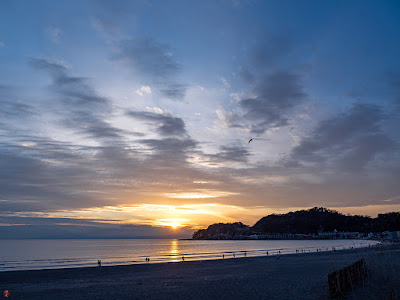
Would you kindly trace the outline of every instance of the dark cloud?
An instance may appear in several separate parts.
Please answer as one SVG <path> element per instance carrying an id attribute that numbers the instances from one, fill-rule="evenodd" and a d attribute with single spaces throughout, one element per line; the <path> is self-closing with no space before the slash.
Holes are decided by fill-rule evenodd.
<path id="1" fill-rule="evenodd" d="M 158 133 L 163 136 L 179 136 L 186 135 L 185 123 L 181 118 L 175 117 L 170 114 L 160 114 L 151 112 L 137 111 L 127 111 L 127 115 L 133 118 L 147 122 L 155 126 Z"/>
<path id="2" fill-rule="evenodd" d="M 180 100 L 184 99 L 186 93 L 187 85 L 177 82 L 174 78 L 179 72 L 181 70 L 181 66 L 175 58 L 170 47 L 166 44 L 160 43 L 159 41 L 145 37 L 143 38 L 133 38 L 120 41 L 117 45 L 118 53 L 114 58 L 114 59 L 126 64 L 132 68 L 135 74 L 139 75 L 142 81 L 149 82 L 157 87 L 161 94 L 170 99 L 175 100 Z"/>
<path id="3" fill-rule="evenodd" d="M 171 155 L 171 154 L 181 156 L 181 154 L 186 152 L 186 151 L 194 149 L 199 143 L 190 138 L 181 139 L 177 138 L 166 138 L 159 140 L 155 139 L 151 139 L 141 140 L 139 142 L 146 145 L 150 147 L 154 150 L 160 153 Z"/>
<path id="4" fill-rule="evenodd" d="M 173 56 L 170 47 L 150 38 L 135 38 L 124 40 L 119 44 L 119 53 L 116 57 L 116 59 L 121 60 L 130 64 L 131 64 L 134 69 L 145 75 L 147 75 L 158 80 L 164 80 L 169 79 L 170 76 L 175 75 L 180 68 L 180 66 Z"/>
<path id="5" fill-rule="evenodd" d="M 19 119 L 29 117 L 37 114 L 36 109 L 31 105 L 22 100 L 18 95 L 18 91 L 14 88 L 9 86 L 0 85 L 0 116 L 2 120 Z"/>
<path id="6" fill-rule="evenodd" d="M 218 149 L 220 150 L 217 154 L 206 155 L 207 158 L 212 162 L 224 163 L 229 162 L 240 162 L 244 163 L 248 161 L 248 157 L 250 156 L 250 152 L 247 149 L 240 145 L 229 145 L 225 146 L 222 146 Z"/>
<path id="7" fill-rule="evenodd" d="M 295 49 L 295 47 L 291 40 L 290 34 L 282 34 L 280 35 L 268 35 L 255 46 L 245 64 L 239 68 L 237 74 L 243 81 L 248 86 L 248 90 L 242 94 L 252 95 L 247 97 L 241 96 L 238 109 L 232 113 L 223 115 L 225 125 L 234 128 L 241 128 L 249 130 L 253 134 L 260 135 L 270 129 L 289 125 L 293 110 L 300 104 L 304 103 L 307 98 L 303 83 L 304 71 L 296 66 L 290 66 L 287 62 L 290 55 Z"/>
<path id="8" fill-rule="evenodd" d="M 78 112 L 63 122 L 67 127 L 74 128 L 78 129 L 77 133 L 84 135 L 88 135 L 89 137 L 93 137 L 101 139 L 108 139 L 106 138 L 116 139 L 120 138 L 122 134 L 126 133 L 125 131 L 112 126 L 100 118 L 92 114 L 87 112 Z M 131 134 L 140 135 L 140 134 L 132 132 Z"/>
<path id="9" fill-rule="evenodd" d="M 190 237 L 193 232 L 193 228 L 187 228 L 181 229 L 177 232 L 165 227 L 155 227 L 147 225 L 115 224 L 104 222 L 100 222 L 96 219 L 91 220 L 87 220 L 68 218 L 52 218 L 30 217 L 13 217 L 1 216 L 3 224 L 10 224 L 7 226 L 0 226 L 0 236 L 4 239 L 26 238 L 30 239 L 35 238 L 57 238 L 55 239 L 64 238 L 151 238 L 158 237 L 185 238 Z"/>
<path id="10" fill-rule="evenodd" d="M 395 149 L 395 143 L 382 132 L 381 126 L 386 117 L 381 107 L 375 105 L 358 103 L 352 106 L 349 111 L 343 113 L 330 119 L 322 121 L 319 124 L 308 137 L 304 138 L 298 146 L 293 149 L 289 160 L 296 162 L 326 163 L 330 162 L 334 162 L 336 166 L 340 166 L 349 170 L 357 170 L 361 169 L 380 154 Z"/>
<path id="11" fill-rule="evenodd" d="M 59 62 L 55 62 L 45 59 L 30 58 L 30 63 L 35 69 L 42 70 L 48 73 L 52 80 L 51 90 L 55 93 L 54 99 L 55 101 L 54 105 L 56 108 L 58 103 L 62 105 L 58 108 L 57 112 L 65 117 L 63 124 L 68 126 L 78 133 L 90 135 L 88 136 L 101 140 L 109 138 L 119 138 L 123 132 L 122 130 L 114 127 L 105 121 L 112 113 L 112 108 L 110 100 L 97 94 L 95 90 L 90 86 L 85 78 L 70 76 L 66 67 Z"/>
<path id="12" fill-rule="evenodd" d="M 52 87 L 55 92 L 63 96 L 61 99 L 64 103 L 70 106 L 69 108 L 74 109 L 77 105 L 79 109 L 88 108 L 95 110 L 100 110 L 109 109 L 110 103 L 108 99 L 97 95 L 91 86 L 87 84 L 87 79 L 80 77 L 73 77 L 68 74 L 68 69 L 60 63 L 44 59 L 31 58 L 30 63 L 35 69 L 42 70 L 48 73 L 51 77 L 53 81 L 53 85 Z"/>
<path id="13" fill-rule="evenodd" d="M 285 126 L 289 124 L 289 113 L 291 113 L 293 108 L 303 102 L 306 97 L 302 84 L 302 77 L 298 74 L 287 71 L 277 71 L 260 79 L 254 91 L 255 97 L 242 100 L 239 103 L 242 110 L 242 116 L 250 125 L 251 132 L 255 134 L 261 134 L 270 128 Z"/>
<path id="14" fill-rule="evenodd" d="M 185 85 L 177 84 L 173 84 L 171 85 L 170 85 L 165 88 L 160 89 L 161 94 L 168 98 L 177 100 L 181 100 L 184 99 L 186 92 L 187 86 Z"/>
<path id="15" fill-rule="evenodd" d="M 8 210 L 15 211 L 52 209 L 63 206 L 78 207 L 81 205 L 88 205 L 93 200 L 90 196 L 85 198 L 85 204 L 83 204 L 82 199 L 78 194 L 83 185 L 89 186 L 93 186 L 92 180 L 89 176 L 90 172 L 88 165 L 79 155 L 71 155 L 66 149 L 51 147 L 46 151 L 44 145 L 40 145 L 40 150 L 34 149 L 24 149 L 24 147 L 5 147 L 3 144 L 0 150 L 0 188 L 2 191 L 1 200 L 8 200 L 2 204 L 2 211 Z"/>

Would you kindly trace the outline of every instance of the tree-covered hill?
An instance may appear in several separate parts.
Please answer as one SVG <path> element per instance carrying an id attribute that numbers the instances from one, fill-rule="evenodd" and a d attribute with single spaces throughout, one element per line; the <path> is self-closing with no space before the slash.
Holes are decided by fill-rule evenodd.
<path id="1" fill-rule="evenodd" d="M 362 233 L 390 231 L 400 231 L 400 212 L 395 212 L 383 214 L 379 214 L 377 218 L 372 218 L 368 216 L 353 215 L 345 215 L 331 209 L 315 207 L 307 210 L 302 210 L 285 214 L 274 214 L 263 217 L 252 227 L 245 225 L 240 222 L 227 224 L 220 223 L 211 225 L 206 229 L 199 230 L 193 234 L 193 239 L 234 238 L 240 236 L 248 236 L 254 234 L 288 233 L 293 234 L 315 234 L 323 232 L 358 232 Z"/>

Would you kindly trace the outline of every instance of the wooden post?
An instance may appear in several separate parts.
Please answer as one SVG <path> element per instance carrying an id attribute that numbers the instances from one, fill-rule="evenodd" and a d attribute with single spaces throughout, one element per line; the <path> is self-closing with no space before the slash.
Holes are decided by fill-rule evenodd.
<path id="1" fill-rule="evenodd" d="M 351 288 L 361 283 L 363 279 L 367 274 L 366 267 L 364 258 L 348 266 L 328 274 L 328 278 L 329 294 L 330 299 L 342 299 L 344 296 L 346 291 Z"/>

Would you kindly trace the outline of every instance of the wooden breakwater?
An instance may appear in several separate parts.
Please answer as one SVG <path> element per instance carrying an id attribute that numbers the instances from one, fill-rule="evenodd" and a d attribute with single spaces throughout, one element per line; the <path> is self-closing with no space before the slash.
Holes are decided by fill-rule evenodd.
<path id="1" fill-rule="evenodd" d="M 348 266 L 333 272 L 330 274 L 328 276 L 329 293 L 330 299 L 342 299 L 347 291 L 352 288 L 357 286 L 362 283 L 364 278 L 367 274 L 367 271 L 364 259 L 361 259 L 356 262 Z"/>

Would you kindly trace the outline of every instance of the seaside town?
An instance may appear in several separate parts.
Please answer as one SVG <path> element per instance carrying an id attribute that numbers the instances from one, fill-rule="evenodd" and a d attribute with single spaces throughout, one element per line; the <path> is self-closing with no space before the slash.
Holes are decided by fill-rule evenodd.
<path id="1" fill-rule="evenodd" d="M 208 239 L 225 240 L 231 239 L 240 240 L 247 240 L 245 239 L 254 240 L 300 240 L 305 239 L 303 240 L 311 239 L 309 240 L 322 239 L 367 239 L 383 241 L 394 241 L 392 242 L 400 241 L 400 231 L 386 231 L 379 233 L 373 233 L 347 232 L 338 232 L 335 230 L 332 232 L 320 232 L 316 234 L 304 234 L 282 233 L 261 234 L 243 235 L 238 235 L 233 237 L 226 233 L 219 233 Z"/>

